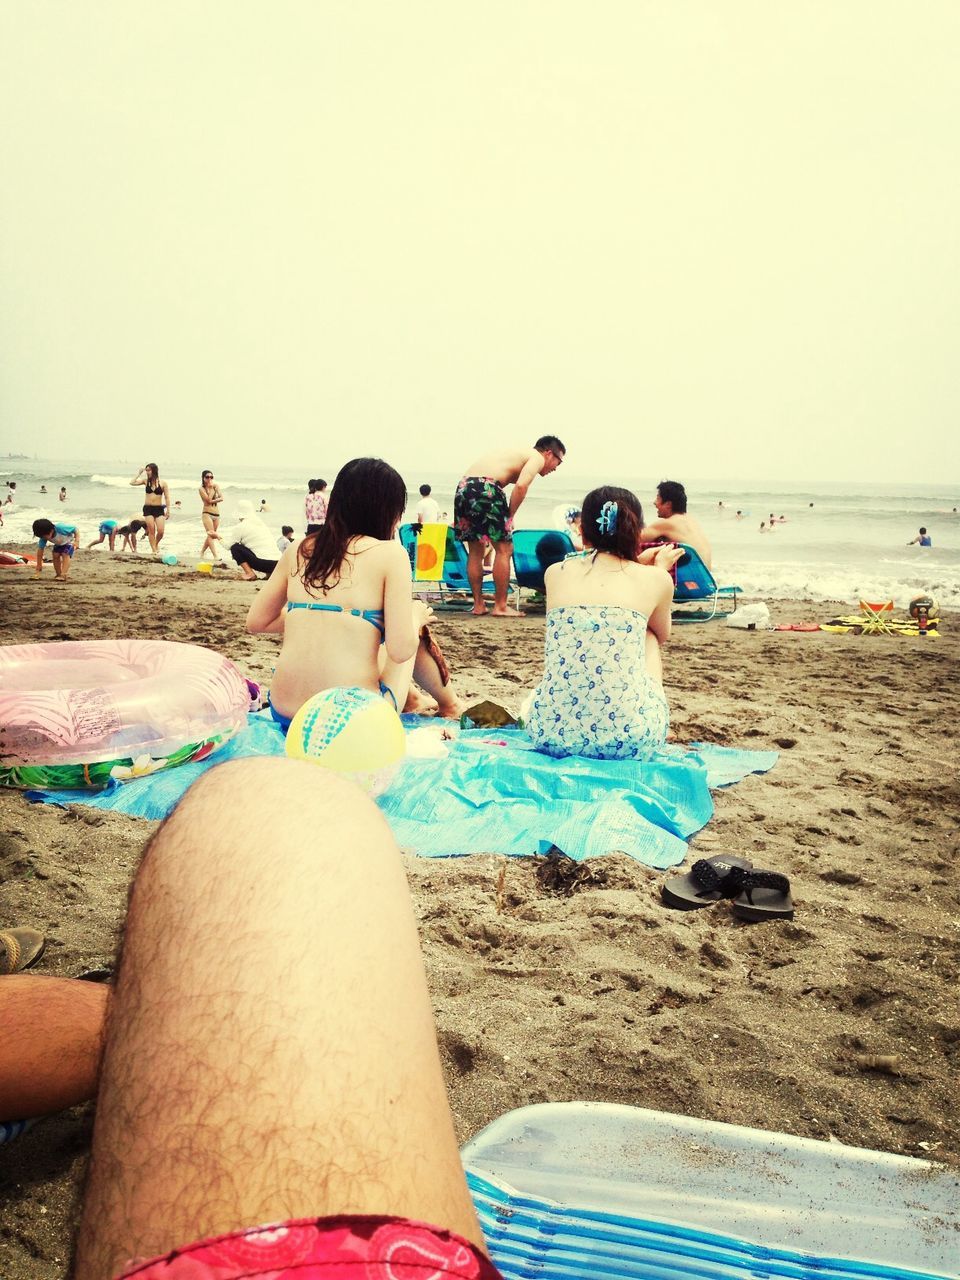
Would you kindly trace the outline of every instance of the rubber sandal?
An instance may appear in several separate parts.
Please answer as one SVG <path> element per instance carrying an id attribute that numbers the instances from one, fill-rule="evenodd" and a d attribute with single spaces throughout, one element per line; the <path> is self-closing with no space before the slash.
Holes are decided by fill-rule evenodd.
<path id="1" fill-rule="evenodd" d="M 740 918 L 753 923 L 771 919 L 793 919 L 794 911 L 789 879 L 780 873 L 768 871 L 756 870 L 748 872 L 745 877 L 742 891 L 731 904 L 733 913 Z"/>
<path id="2" fill-rule="evenodd" d="M 742 890 L 746 873 L 752 869 L 753 864 L 748 860 L 731 855 L 721 854 L 711 858 L 698 860 L 687 874 L 669 879 L 661 886 L 662 897 L 667 905 L 682 910 L 690 910 L 710 906 L 726 898 L 735 898 Z"/>
<path id="3" fill-rule="evenodd" d="M 30 968 L 39 961 L 45 949 L 46 939 L 39 931 L 29 928 L 17 928 L 0 932 L 0 974 L 8 975 Z"/>

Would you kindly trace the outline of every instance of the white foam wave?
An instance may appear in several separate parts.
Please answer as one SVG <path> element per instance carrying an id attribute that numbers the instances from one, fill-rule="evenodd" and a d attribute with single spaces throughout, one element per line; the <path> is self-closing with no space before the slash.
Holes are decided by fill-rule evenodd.
<path id="1" fill-rule="evenodd" d="M 299 492 L 306 495 L 307 483 L 295 483 L 252 480 L 226 480 L 218 479 L 216 482 L 222 490 L 240 490 L 265 493 L 269 491 Z M 200 486 L 199 476 L 190 478 L 161 476 L 161 480 L 165 481 L 171 491 L 197 490 Z M 89 476 L 90 483 L 119 488 L 135 488 L 129 484 L 131 477 L 97 474 Z"/>
<path id="2" fill-rule="evenodd" d="M 885 573 L 874 568 L 829 566 L 825 568 L 798 565 L 782 566 L 754 565 L 718 571 L 720 583 L 737 583 L 748 598 L 783 600 L 806 600 L 856 605 L 860 599 L 877 600 L 893 599 L 898 609 L 905 609 L 911 599 L 920 594 L 932 594 L 944 610 L 960 610 L 960 581 L 956 572 L 945 568 L 935 574 L 918 569 L 913 572 Z"/>

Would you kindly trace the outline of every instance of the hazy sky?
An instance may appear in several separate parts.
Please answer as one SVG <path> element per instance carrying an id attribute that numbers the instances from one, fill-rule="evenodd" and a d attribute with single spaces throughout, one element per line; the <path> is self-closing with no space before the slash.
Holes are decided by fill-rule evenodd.
<path id="1" fill-rule="evenodd" d="M 459 469 L 485 444 L 526 443 L 548 429 L 565 438 L 575 470 L 749 478 L 957 479 L 960 475 L 960 4 L 955 0 L 599 0 L 370 1 L 0 0 L 0 427 L 4 447 L 45 455 L 148 456 L 307 465 L 365 452 Z"/>

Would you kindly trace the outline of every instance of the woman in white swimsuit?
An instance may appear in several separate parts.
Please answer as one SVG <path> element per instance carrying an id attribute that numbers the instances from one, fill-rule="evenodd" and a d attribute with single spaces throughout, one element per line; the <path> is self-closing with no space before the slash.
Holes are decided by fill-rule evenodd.
<path id="1" fill-rule="evenodd" d="M 547 614 L 544 675 L 532 698 L 526 728 L 536 748 L 554 756 L 581 755 L 601 759 L 646 758 L 665 744 L 670 712 L 662 685 L 660 647 L 670 636 L 673 583 L 667 569 L 679 558 L 680 550 L 668 545 L 656 553 L 656 564 L 637 564 L 644 518 L 639 500 L 629 490 L 608 486 L 591 491 L 583 500 L 581 522 L 584 551 L 550 567 L 545 576 Z"/>

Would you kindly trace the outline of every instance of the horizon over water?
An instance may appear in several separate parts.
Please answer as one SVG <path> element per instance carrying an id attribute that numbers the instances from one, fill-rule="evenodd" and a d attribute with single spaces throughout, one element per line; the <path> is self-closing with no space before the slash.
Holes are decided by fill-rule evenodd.
<path id="1" fill-rule="evenodd" d="M 928 484 L 750 481 L 743 484 L 680 475 L 688 491 L 690 512 L 701 521 L 713 546 L 715 575 L 720 583 L 737 582 L 748 599 L 802 599 L 856 603 L 859 598 L 894 599 L 900 609 L 922 591 L 934 595 L 944 609 L 960 609 L 960 513 L 960 485 L 934 481 Z M 33 458 L 0 457 L 0 500 L 6 496 L 6 481 L 17 480 L 17 504 L 3 507 L 0 547 L 32 542 L 31 521 L 43 515 L 79 525 L 81 546 L 95 538 L 102 518 L 126 520 L 140 513 L 143 491 L 127 484 L 138 465 L 87 459 L 47 461 Z M 264 518 L 278 536 L 283 523 L 303 531 L 307 473 L 300 469 L 233 465 L 212 468 L 225 496 L 221 531 L 234 526 L 237 501 L 266 499 L 271 509 Z M 565 468 L 534 483 L 518 514 L 517 527 L 555 528 L 559 510 L 580 504 L 586 491 L 600 483 L 617 483 L 638 493 L 647 520 L 656 519 L 652 498 L 659 476 L 592 476 Z M 198 490 L 202 465 L 180 464 L 160 469 L 174 502 L 178 497 L 184 506 L 168 522 L 163 546 L 188 564 L 197 558 L 202 541 Z M 430 483 L 441 508 L 452 515 L 454 490 L 460 475 L 449 470 L 398 465 L 408 486 L 410 519 L 421 483 Z M 934 540 L 932 549 L 905 545 L 924 524 Z M 761 536 L 758 526 L 772 513 L 786 516 L 788 522 Z M 314 469 L 332 485 L 335 470 Z M 67 485 L 68 502 L 58 502 L 59 487 Z M 47 485 L 48 495 L 39 494 L 40 483 Z M 106 552 L 105 543 L 88 554 Z"/>

